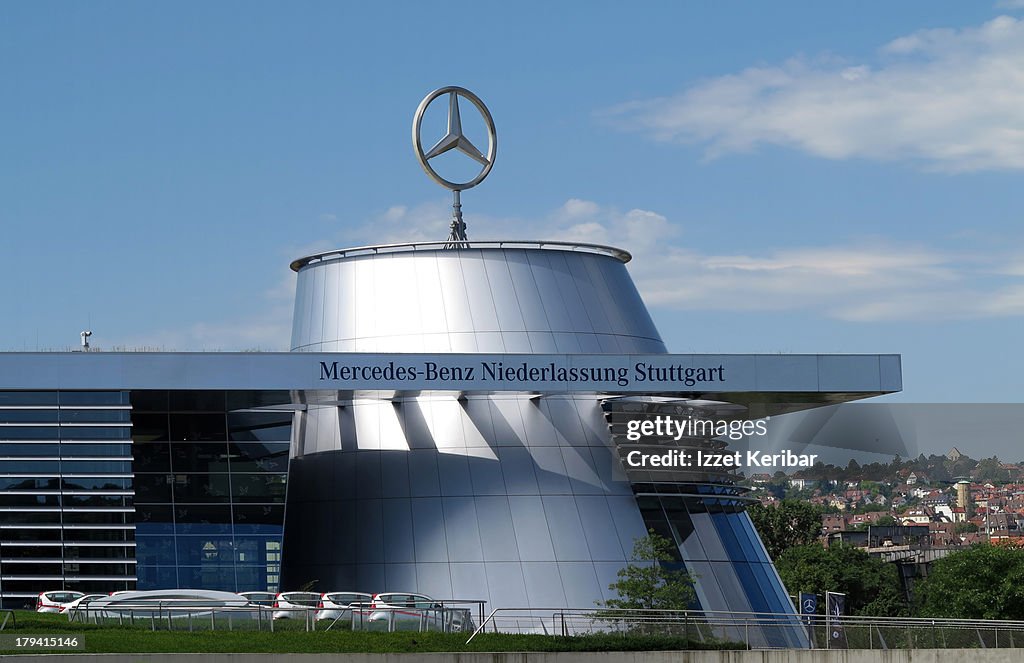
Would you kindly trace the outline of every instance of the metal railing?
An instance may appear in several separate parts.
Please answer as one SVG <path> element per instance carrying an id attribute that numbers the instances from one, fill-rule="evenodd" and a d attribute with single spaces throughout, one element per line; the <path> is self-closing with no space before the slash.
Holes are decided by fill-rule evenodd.
<path id="1" fill-rule="evenodd" d="M 453 632 L 471 632 L 475 630 L 477 622 L 483 622 L 485 601 L 475 600 L 434 601 L 430 606 L 389 606 L 373 607 L 373 603 L 354 603 L 343 609 L 324 608 L 325 612 L 340 612 L 324 630 L 329 630 L 339 623 L 344 623 L 352 630 L 380 630 L 391 632 L 402 630 Z M 476 622 L 473 617 L 474 609 L 477 614 Z"/>
<path id="2" fill-rule="evenodd" d="M 542 608 L 500 608 L 492 611 L 467 640 L 467 644 L 483 632 L 528 633 L 568 636 L 602 633 L 619 633 L 625 635 L 659 635 L 680 637 L 698 643 L 736 643 L 752 649 L 845 648 L 860 649 L 957 648 L 989 648 L 1024 647 L 1024 621 L 864 617 L 742 612 Z"/>
<path id="3" fill-rule="evenodd" d="M 483 240 L 479 241 L 426 241 L 364 246 L 333 250 L 307 256 L 294 260 L 289 267 L 297 272 L 306 265 L 330 259 L 367 255 L 413 251 L 436 250 L 448 248 L 454 245 L 469 249 L 540 249 L 581 252 L 608 255 L 626 263 L 632 259 L 632 255 L 627 251 L 614 247 L 596 244 L 576 242 L 533 240 Z"/>
<path id="4" fill-rule="evenodd" d="M 329 630 L 339 624 L 352 630 L 396 631 L 401 630 L 459 632 L 472 632 L 484 617 L 485 601 L 471 600 L 435 601 L 428 607 L 382 606 L 375 607 L 370 603 L 353 604 L 349 607 L 327 608 L 308 606 L 277 607 L 253 604 L 238 606 L 228 606 L 188 600 L 166 600 L 80 606 L 67 611 L 69 622 L 148 627 L 152 630 L 270 630 Z M 339 613 L 336 617 L 317 618 L 320 612 Z"/>

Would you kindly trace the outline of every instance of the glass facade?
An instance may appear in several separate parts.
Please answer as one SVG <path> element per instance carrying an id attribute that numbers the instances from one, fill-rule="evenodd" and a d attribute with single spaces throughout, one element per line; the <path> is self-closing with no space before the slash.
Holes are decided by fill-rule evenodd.
<path id="1" fill-rule="evenodd" d="M 7 609 L 33 604 L 39 592 L 60 589 L 88 592 L 105 592 L 135 588 L 136 566 L 132 472 L 131 405 L 126 391 L 0 391 L 0 604 Z"/>
<path id="2" fill-rule="evenodd" d="M 290 403 L 288 392 L 132 391 L 135 456 L 136 529 L 139 589 L 196 588 L 231 591 L 277 590 L 279 584 L 285 498 L 292 416 L 292 411 L 259 409 L 264 406 Z"/>
<path id="3" fill-rule="evenodd" d="M 288 391 L 1 391 L 0 396 L 0 605 L 17 609 L 33 603 L 40 592 L 62 589 L 101 593 L 133 589 L 200 588 L 234 591 L 276 590 L 279 583 L 285 495 L 292 416 Z"/>

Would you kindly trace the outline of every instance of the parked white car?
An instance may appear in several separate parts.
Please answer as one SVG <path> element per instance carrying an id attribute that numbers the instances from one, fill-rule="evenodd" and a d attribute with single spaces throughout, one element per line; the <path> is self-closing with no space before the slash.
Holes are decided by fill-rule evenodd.
<path id="1" fill-rule="evenodd" d="M 85 596 L 85 594 L 81 592 L 59 590 L 40 592 L 37 598 L 35 611 L 42 613 L 59 613 L 65 611 L 67 605 Z"/>
<path id="2" fill-rule="evenodd" d="M 99 599 L 108 599 L 108 594 L 87 594 L 71 602 L 64 605 L 62 611 L 67 613 L 70 620 L 74 620 L 77 612 L 85 609 L 92 602 Z"/>
<path id="3" fill-rule="evenodd" d="M 273 619 L 304 618 L 305 612 L 311 609 L 316 609 L 320 601 L 320 594 L 313 592 L 284 592 L 276 594 L 274 605 Z"/>
<path id="4" fill-rule="evenodd" d="M 426 595 L 400 592 L 374 594 L 371 611 L 368 621 L 378 623 L 382 622 L 389 625 L 389 630 L 428 630 L 461 631 L 474 628 L 470 610 L 463 608 L 444 607 L 442 603 Z"/>
<path id="5" fill-rule="evenodd" d="M 334 620 L 351 618 L 351 604 L 358 603 L 366 604 L 361 611 L 367 617 L 370 613 L 370 605 L 373 600 L 373 595 L 361 592 L 329 592 L 321 595 L 315 620 Z"/>
<path id="6" fill-rule="evenodd" d="M 257 591 L 251 591 L 249 592 L 241 592 L 240 595 L 248 600 L 250 604 L 268 607 L 272 607 L 277 597 L 277 594 L 273 592 Z"/>

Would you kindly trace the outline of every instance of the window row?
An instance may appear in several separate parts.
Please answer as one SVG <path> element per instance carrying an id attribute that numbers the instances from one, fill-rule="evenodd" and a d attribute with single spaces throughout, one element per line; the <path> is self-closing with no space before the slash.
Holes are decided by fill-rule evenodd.
<path id="1" fill-rule="evenodd" d="M 135 504 L 166 503 L 225 503 L 229 501 L 255 503 L 284 503 L 287 474 L 264 474 L 220 473 L 216 474 L 136 474 L 134 480 Z"/>
<path id="2" fill-rule="evenodd" d="M 162 413 L 133 413 L 132 418 L 135 439 L 142 441 L 235 441 L 241 442 L 286 441 L 290 439 L 292 412 L 250 413 Z"/>
<path id="3" fill-rule="evenodd" d="M 289 442 L 265 443 L 188 443 L 146 442 L 134 445 L 135 472 L 165 472 L 188 473 L 223 472 L 286 472 L 288 468 Z"/>
<path id="4" fill-rule="evenodd" d="M 129 405 L 129 392 L 119 391 L 0 391 L 0 406 L 110 406 Z"/>
<path id="5" fill-rule="evenodd" d="M 119 443 L 99 444 L 66 442 L 62 444 L 55 442 L 13 442 L 0 444 L 0 457 L 15 457 L 58 458 L 70 459 L 86 457 L 132 457 L 132 445 Z"/>
<path id="6" fill-rule="evenodd" d="M 131 411 L 127 409 L 34 409 L 16 410 L 0 409 L 0 424 L 36 423 L 40 424 L 73 423 L 131 423 Z"/>

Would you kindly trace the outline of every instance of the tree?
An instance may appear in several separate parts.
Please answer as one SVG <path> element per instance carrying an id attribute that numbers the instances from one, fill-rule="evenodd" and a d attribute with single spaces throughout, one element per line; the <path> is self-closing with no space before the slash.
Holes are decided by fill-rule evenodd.
<path id="1" fill-rule="evenodd" d="M 847 612 L 852 615 L 889 616 L 906 616 L 909 612 L 909 607 L 902 591 L 896 567 L 851 546 L 831 546 L 826 548 L 817 543 L 793 547 L 786 551 L 776 560 L 775 565 L 784 584 L 790 592 L 809 592 L 823 596 L 827 591 L 845 593 Z M 824 607 L 819 602 L 819 613 Z"/>
<path id="2" fill-rule="evenodd" d="M 959 534 L 971 533 L 975 533 L 979 531 L 978 525 L 970 522 L 960 522 L 955 525 L 954 529 L 954 533 Z"/>
<path id="3" fill-rule="evenodd" d="M 642 609 L 683 610 L 688 608 L 695 597 L 692 580 L 678 557 L 678 551 L 674 543 L 651 530 L 648 535 L 635 539 L 630 563 L 616 573 L 618 580 L 608 587 L 617 593 L 620 598 L 604 600 L 603 607 L 611 609 Z"/>
<path id="4" fill-rule="evenodd" d="M 972 619 L 1024 619 L 1024 550 L 986 544 L 977 544 L 965 550 L 956 552 L 934 562 L 927 577 L 914 585 L 920 616 Z"/>
<path id="5" fill-rule="evenodd" d="M 807 502 L 795 500 L 784 500 L 776 506 L 751 505 L 747 511 L 770 556 L 774 560 L 788 548 L 803 545 L 816 541 L 821 532 L 821 517 L 823 510 Z"/>

